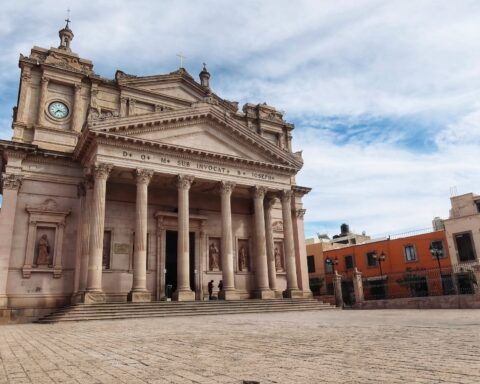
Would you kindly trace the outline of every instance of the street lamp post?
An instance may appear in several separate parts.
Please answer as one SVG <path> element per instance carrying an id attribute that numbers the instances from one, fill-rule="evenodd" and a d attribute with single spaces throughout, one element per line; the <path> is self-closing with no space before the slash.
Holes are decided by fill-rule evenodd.
<path id="1" fill-rule="evenodd" d="M 443 279 L 441 267 L 440 259 L 443 255 L 443 251 L 441 248 L 435 247 L 431 244 L 429 249 L 431 254 L 437 259 L 438 266 L 440 277 L 441 285 L 442 289 L 442 293 L 444 292 Z"/>
<path id="2" fill-rule="evenodd" d="M 375 251 L 372 256 L 378 263 L 380 268 L 381 279 L 383 282 L 383 277 L 382 264 L 385 260 L 386 258 L 386 254 L 382 251 L 380 255 L 377 255 L 377 254 Z"/>
<path id="3" fill-rule="evenodd" d="M 325 259 L 325 263 L 328 265 L 331 265 L 333 269 L 333 273 L 335 273 L 336 269 L 335 266 L 338 265 L 339 261 L 338 262 L 338 257 L 335 257 L 335 259 L 330 259 L 332 258 L 328 257 Z"/>

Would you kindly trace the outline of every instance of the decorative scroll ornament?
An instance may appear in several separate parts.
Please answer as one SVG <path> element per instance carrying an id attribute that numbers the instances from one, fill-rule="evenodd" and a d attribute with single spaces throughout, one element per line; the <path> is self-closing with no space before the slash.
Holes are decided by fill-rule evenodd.
<path id="1" fill-rule="evenodd" d="M 283 232 L 283 221 L 276 221 L 272 223 L 272 230 L 276 232 Z"/>
<path id="2" fill-rule="evenodd" d="M 3 185 L 3 189 L 7 189 L 18 190 L 21 186 L 23 179 L 23 175 L 11 174 L 4 174 L 2 179 Z"/>
<path id="3" fill-rule="evenodd" d="M 89 108 L 87 118 L 88 121 L 100 121 L 112 119 L 117 118 L 121 117 L 120 116 L 119 112 L 115 111 L 101 111 L 96 107 L 92 105 Z"/>
<path id="4" fill-rule="evenodd" d="M 194 176 L 186 175 L 178 175 L 177 178 L 177 187 L 180 189 L 189 189 L 194 180 Z"/>

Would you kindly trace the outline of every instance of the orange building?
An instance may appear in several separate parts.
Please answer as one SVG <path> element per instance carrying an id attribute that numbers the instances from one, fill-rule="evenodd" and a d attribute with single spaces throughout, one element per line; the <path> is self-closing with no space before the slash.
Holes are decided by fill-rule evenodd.
<path id="1" fill-rule="evenodd" d="M 452 267 L 449 254 L 444 229 L 432 232 L 392 239 L 371 240 L 360 244 L 350 245 L 337 249 L 323 250 L 323 261 L 325 265 L 325 278 L 327 290 L 332 291 L 333 268 L 342 276 L 342 288 L 344 299 L 347 303 L 352 300 L 353 292 L 353 284 L 352 280 L 354 268 L 358 269 L 363 275 L 365 298 L 403 297 L 413 292 L 413 296 L 422 296 L 444 294 L 453 289 Z M 441 251 L 439 257 L 433 256 L 431 252 L 431 248 Z"/>

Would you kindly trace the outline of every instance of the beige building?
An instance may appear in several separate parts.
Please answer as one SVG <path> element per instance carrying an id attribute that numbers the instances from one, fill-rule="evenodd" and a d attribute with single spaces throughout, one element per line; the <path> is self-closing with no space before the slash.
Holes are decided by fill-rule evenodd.
<path id="1" fill-rule="evenodd" d="M 17 105 L 14 109 L 12 141 L 0 141 L 2 204 L 0 218 L 0 308 L 52 308 L 72 302 L 139 301 L 162 300 L 171 295 L 174 300 L 203 300 L 208 297 L 207 283 L 223 281 L 222 297 L 226 299 L 279 297 L 283 293 L 289 297 L 310 297 L 304 232 L 302 198 L 311 189 L 295 185 L 295 176 L 304 164 L 300 153 L 292 152 L 292 125 L 283 120 L 282 112 L 265 104 L 245 104 L 240 112 L 237 103 L 220 98 L 210 89 L 210 75 L 204 66 L 198 83 L 182 68 L 165 75 L 138 77 L 117 71 L 113 80 L 95 75 L 92 62 L 71 52 L 72 31 L 67 24 L 59 33 L 61 42 L 58 48 L 33 48 L 29 56 L 20 56 L 21 75 Z"/>
<path id="2" fill-rule="evenodd" d="M 449 218 L 443 221 L 444 225 L 452 264 L 471 263 L 478 263 L 480 255 L 480 196 L 472 193 L 451 197 L 451 206 Z"/>

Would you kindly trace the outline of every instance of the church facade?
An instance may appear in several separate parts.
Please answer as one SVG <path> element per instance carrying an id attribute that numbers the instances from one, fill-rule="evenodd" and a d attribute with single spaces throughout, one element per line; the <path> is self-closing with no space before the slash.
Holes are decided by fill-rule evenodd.
<path id="1" fill-rule="evenodd" d="M 74 34 L 67 23 L 60 33 L 60 47 L 48 49 L 34 47 L 29 56 L 20 56 L 21 75 L 18 102 L 14 109 L 12 141 L 0 140 L 2 204 L 0 214 L 0 309 L 5 314 L 9 311 L 45 310 L 76 302 L 95 303 L 121 301 L 140 302 L 170 298 L 181 301 L 208 299 L 208 282 L 224 283 L 218 297 L 226 300 L 282 297 L 301 298 L 310 297 L 304 235 L 302 198 L 310 189 L 296 185 L 295 177 L 303 165 L 301 154 L 292 152 L 292 124 L 285 122 L 281 112 L 265 104 L 245 104 L 240 112 L 237 103 L 220 98 L 210 89 L 210 75 L 204 65 L 197 82 L 182 68 L 165 75 L 136 77 L 117 70 L 114 80 L 95 75 L 92 62 L 73 53 L 70 46 Z"/>

